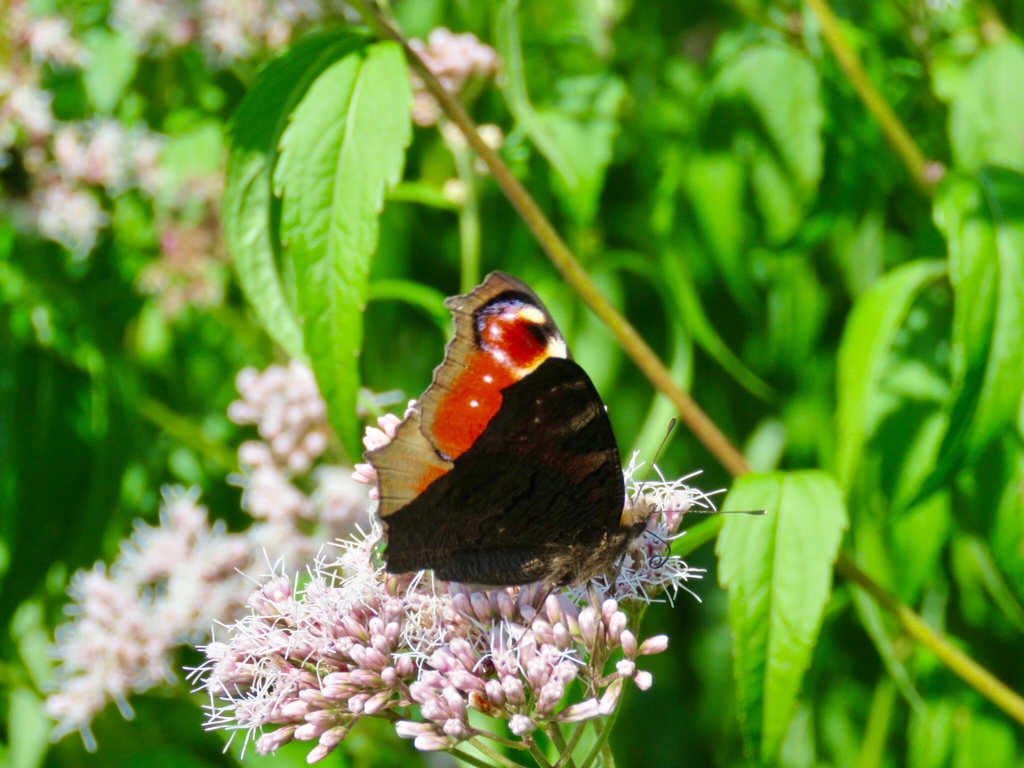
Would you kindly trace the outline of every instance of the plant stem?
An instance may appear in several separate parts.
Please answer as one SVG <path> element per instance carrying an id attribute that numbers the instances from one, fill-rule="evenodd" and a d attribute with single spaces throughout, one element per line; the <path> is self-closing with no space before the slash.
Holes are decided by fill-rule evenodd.
<path id="1" fill-rule="evenodd" d="M 491 765 L 480 759 L 464 751 L 457 748 L 453 748 L 447 751 L 459 760 L 474 766 L 477 768 L 493 768 Z"/>
<path id="2" fill-rule="evenodd" d="M 537 742 L 531 740 L 529 743 L 529 749 L 531 754 L 537 763 L 541 768 L 551 768 L 551 764 L 544 753 L 536 743 Z"/>
<path id="3" fill-rule="evenodd" d="M 524 768 L 521 764 L 508 758 L 492 749 L 485 744 L 477 737 L 469 738 L 469 743 L 494 763 L 505 768 Z M 545 768 L 546 762 L 541 767 Z"/>
<path id="4" fill-rule="evenodd" d="M 350 0 L 351 4 L 375 31 L 401 45 L 410 63 L 451 120 L 463 130 L 468 142 L 489 167 L 496 181 L 556 266 L 588 305 L 609 328 L 646 377 L 676 405 L 683 420 L 714 456 L 735 476 L 749 473 L 750 469 L 742 455 L 690 397 L 675 384 L 668 370 L 631 326 L 603 296 L 582 268 L 533 199 L 500 158 L 480 138 L 471 119 L 459 103 L 437 80 L 400 34 L 392 27 L 364 0 Z M 932 629 L 910 608 L 888 593 L 857 566 L 847 555 L 840 553 L 836 563 L 837 570 L 864 590 L 897 620 L 910 637 L 933 652 L 948 668 L 1019 722 L 1024 723 L 1024 700 L 958 649 L 941 634 Z M 841 50 L 840 65 L 851 61 L 859 76 L 847 74 L 856 88 L 859 82 L 869 96 L 861 95 L 869 109 L 890 115 L 882 130 L 905 137 L 896 146 L 908 154 L 900 155 L 925 192 L 930 193 L 937 179 L 931 179 L 926 168 L 927 162 L 902 125 L 868 79 L 861 64 L 840 34 L 837 20 L 824 0 L 807 0 L 819 16 L 826 39 Z M 613 715 L 591 753 L 580 767 L 586 768 L 596 756 L 607 735 Z"/>
<path id="5" fill-rule="evenodd" d="M 552 724 L 552 730 L 558 734 L 558 739 L 552 738 L 561 753 L 558 761 L 554 764 L 554 768 L 575 768 L 575 763 L 573 759 L 573 753 L 581 738 L 588 722 L 586 719 L 577 723 L 568 742 L 565 741 L 557 724 Z"/>
<path id="6" fill-rule="evenodd" d="M 877 768 L 884 764 L 883 758 L 892 718 L 892 713 L 898 690 L 890 677 L 882 676 L 877 685 L 872 700 L 863 739 L 855 768 Z"/>
<path id="7" fill-rule="evenodd" d="M 927 159 L 910 134 L 888 103 L 871 81 L 861 61 L 842 33 L 839 21 L 826 0 L 806 0 L 821 28 L 822 35 L 848 80 L 867 110 L 876 120 L 893 149 L 921 191 L 930 198 L 944 170 L 938 163 Z"/>
<path id="8" fill-rule="evenodd" d="M 452 148 L 451 152 L 455 163 L 458 178 L 463 184 L 465 191 L 465 198 L 459 208 L 458 217 L 460 236 L 460 285 L 462 293 L 469 293 L 480 281 L 480 247 L 481 233 L 477 192 L 476 175 L 473 166 L 473 157 L 467 148 Z"/>
<path id="9" fill-rule="evenodd" d="M 611 730 L 617 717 L 618 713 L 621 708 L 621 699 L 619 704 L 608 718 L 599 729 L 597 723 L 595 723 L 595 730 L 598 730 L 597 739 L 591 750 L 586 757 L 580 764 L 581 768 L 589 768 L 600 753 L 602 753 L 610 735 Z"/>
<path id="10" fill-rule="evenodd" d="M 944 664 L 962 679 L 1020 723 L 1024 724 L 1024 700 L 939 633 L 930 627 L 921 617 L 876 583 L 848 556 L 841 554 L 836 562 L 837 570 L 868 593 L 877 603 L 894 616 L 903 630 L 919 644 L 927 648 Z"/>

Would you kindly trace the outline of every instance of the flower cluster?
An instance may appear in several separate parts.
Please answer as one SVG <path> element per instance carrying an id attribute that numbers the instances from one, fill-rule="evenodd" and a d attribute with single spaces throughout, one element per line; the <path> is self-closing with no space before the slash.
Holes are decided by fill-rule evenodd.
<path id="1" fill-rule="evenodd" d="M 131 713 L 128 696 L 173 679 L 171 649 L 205 634 L 211 622 L 237 614 L 247 591 L 246 579 L 236 571 L 253 567 L 263 555 L 254 551 L 243 536 L 227 534 L 221 525 L 210 525 L 206 509 L 198 504 L 198 493 L 167 488 L 159 526 L 139 524 L 109 572 L 101 566 L 77 574 L 69 591 L 74 601 L 68 612 L 76 619 L 58 629 L 56 655 L 60 661 L 56 691 L 47 698 L 47 713 L 58 722 L 55 737 L 80 729 L 88 747 L 94 746 L 88 723 L 108 703 L 114 700 L 127 718 Z"/>
<path id="2" fill-rule="evenodd" d="M 292 38 L 295 27 L 323 18 L 333 4 L 322 0 L 202 0 L 198 2 L 183 3 L 166 0 L 115 0 L 112 9 L 112 23 L 146 48 L 162 46 L 178 47 L 197 42 L 216 60 L 226 63 L 285 46 Z"/>
<path id="3" fill-rule="evenodd" d="M 57 721 L 54 737 L 78 730 L 89 748 L 96 746 L 88 727 L 95 714 L 114 701 L 127 718 L 132 713 L 128 697 L 174 679 L 173 662 L 176 647 L 208 638 L 212 623 L 232 621 L 240 615 L 253 585 L 246 573 L 265 572 L 268 563 L 306 564 L 313 561 L 325 541 L 351 533 L 355 512 L 365 509 L 368 493 L 351 478 L 348 468 L 321 463 L 314 473 L 314 492 L 308 497 L 289 483 L 282 503 L 280 487 L 250 486 L 246 492 L 255 522 L 242 533 L 228 533 L 221 523 L 211 524 L 195 490 L 167 489 L 158 526 L 137 523 L 135 532 L 109 570 L 101 566 L 76 574 L 71 589 L 70 622 L 58 629 L 55 654 L 60 661 L 55 690 L 47 699 L 47 713 Z M 285 369 L 275 365 L 265 373 L 242 372 L 242 421 L 258 424 L 269 442 L 304 423 L 304 434 L 323 427 L 312 415 L 324 410 L 309 370 L 297 365 Z M 261 454 L 274 466 L 274 456 L 287 457 L 268 443 L 253 440 L 240 447 L 240 458 Z M 262 397 L 253 393 L 266 378 Z M 314 451 L 319 458 L 325 445 Z M 296 416 L 296 406 L 305 416 Z"/>
<path id="4" fill-rule="evenodd" d="M 364 507 L 368 495 L 356 482 L 346 468 L 319 463 L 329 445 L 329 430 L 326 419 L 326 408 L 311 370 L 295 360 L 286 365 L 271 365 L 262 373 L 252 368 L 243 369 L 237 376 L 236 385 L 241 397 L 229 405 L 228 417 L 237 423 L 256 425 L 260 439 L 243 442 L 237 455 L 244 474 L 233 478 L 245 489 L 241 505 L 257 520 L 287 528 L 302 527 L 306 523 L 318 522 L 323 528 L 321 541 L 327 541 L 349 532 Z M 316 550 L 297 554 L 297 561 L 308 562 Z"/>
<path id="5" fill-rule="evenodd" d="M 429 574 L 396 576 L 384 572 L 378 553 L 381 531 L 375 524 L 367 535 L 340 543 L 342 554 L 332 561 L 318 560 L 301 591 L 279 573 L 250 598 L 251 613 L 229 628 L 227 637 L 205 646 L 207 660 L 195 673 L 211 698 L 208 727 L 242 730 L 255 737 L 257 752 L 267 753 L 292 740 L 316 742 L 307 759 L 313 763 L 334 750 L 361 718 L 377 716 L 394 722 L 398 735 L 412 739 L 419 750 L 460 750 L 465 741 L 475 748 L 486 738 L 519 749 L 537 749 L 533 733 L 573 730 L 578 741 L 587 722 L 612 714 L 628 681 L 645 690 L 653 683 L 650 673 L 637 667 L 640 657 L 665 650 L 668 641 L 662 636 L 638 640 L 638 625 L 644 607 L 664 592 L 670 600 L 686 581 L 701 574 L 666 551 L 684 512 L 707 501 L 705 495 L 680 483 L 650 483 L 638 494 L 636 487 L 627 502 L 650 511 L 649 533 L 634 541 L 617 572 L 575 589 L 553 591 L 541 584 L 482 591 L 434 580 Z M 515 739 L 503 738 L 469 714 L 473 711 L 506 722 Z M 387 439 L 396 422 L 391 416 L 367 439 L 368 446 Z M 628 481 L 635 467 L 626 469 Z"/>
<path id="6" fill-rule="evenodd" d="M 498 68 L 498 56 L 492 48 L 482 43 L 471 33 L 456 34 L 442 27 L 431 30 L 426 42 L 416 39 L 410 40 L 410 44 L 429 69 L 448 90 L 456 94 L 460 93 L 473 77 L 486 77 L 495 73 Z M 423 128 L 436 124 L 441 114 L 441 109 L 435 98 L 427 91 L 419 77 L 413 72 L 414 99 L 412 114 L 413 120 Z"/>

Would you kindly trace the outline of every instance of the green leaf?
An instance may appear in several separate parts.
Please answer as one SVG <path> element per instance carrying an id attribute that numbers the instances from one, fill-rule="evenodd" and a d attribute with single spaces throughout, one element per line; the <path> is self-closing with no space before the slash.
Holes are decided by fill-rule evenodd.
<path id="1" fill-rule="evenodd" d="M 768 239 L 777 245 L 793 236 L 802 222 L 804 212 L 815 197 L 823 166 L 823 146 L 821 131 L 824 118 L 818 75 L 811 61 L 791 48 L 772 45 L 760 45 L 745 48 L 723 67 L 715 83 L 715 100 L 730 109 L 729 115 L 742 121 L 733 128 L 734 152 L 748 160 L 755 199 L 765 222 Z M 743 110 L 737 117 L 735 107 Z"/>
<path id="2" fill-rule="evenodd" d="M 242 289 L 263 329 L 291 356 L 297 359 L 305 358 L 301 331 L 292 304 L 287 297 L 278 264 L 272 179 L 278 141 L 287 124 L 288 116 L 314 80 L 330 65 L 347 53 L 367 43 L 367 38 L 347 30 L 322 33 L 305 38 L 266 66 L 235 112 L 230 128 L 230 145 L 223 210 L 225 239 L 232 254 Z"/>
<path id="3" fill-rule="evenodd" d="M 619 129 L 617 115 L 625 94 L 625 87 L 619 78 L 582 77 L 559 81 L 559 87 L 562 92 L 558 108 L 539 110 L 538 116 L 564 162 L 572 171 L 566 175 L 556 166 L 552 166 L 553 188 L 565 208 L 580 227 L 590 226 L 596 217 L 606 171 L 612 159 L 612 143 Z"/>
<path id="4" fill-rule="evenodd" d="M 718 334 L 705 313 L 684 256 L 680 254 L 669 252 L 664 255 L 660 262 L 668 289 L 666 294 L 673 303 L 673 315 L 680 318 L 692 334 L 694 341 L 717 362 L 743 387 L 760 399 L 771 402 L 775 396 L 774 391 L 745 365 L 729 348 Z"/>
<path id="5" fill-rule="evenodd" d="M 744 250 L 746 245 L 748 216 L 745 208 L 746 176 L 742 161 L 730 152 L 711 152 L 692 155 L 686 163 L 685 178 L 685 189 L 701 232 L 717 262 L 725 283 L 737 304 L 744 309 L 756 307 L 761 303 L 748 274 Z"/>
<path id="6" fill-rule="evenodd" d="M 903 696 L 915 711 L 922 710 L 924 706 L 905 661 L 905 654 L 899 651 L 892 631 L 879 604 L 862 590 L 854 589 L 850 593 L 862 627 L 868 635 L 893 681 Z M 852 535 L 854 555 L 859 565 L 884 587 L 891 589 L 895 581 L 894 571 L 899 564 L 898 557 L 889 547 L 884 535 L 885 531 L 882 524 L 877 518 L 862 514 L 854 527 Z M 929 542 L 925 540 L 925 549 Z M 937 494 L 932 498 L 939 499 Z"/>
<path id="7" fill-rule="evenodd" d="M 444 294 L 431 287 L 407 280 L 387 279 L 372 281 L 368 288 L 367 301 L 399 301 L 422 310 L 434 323 L 447 339 L 451 329 L 451 314 L 444 304 L 446 298 Z"/>
<path id="8" fill-rule="evenodd" d="M 766 509 L 766 518 L 729 517 L 725 522 L 717 544 L 720 583 L 728 590 L 730 624 L 732 628 L 739 714 L 746 749 L 764 764 L 775 757 L 796 707 L 798 691 L 818 635 L 824 610 L 831 593 L 832 569 L 848 519 L 842 492 L 831 476 L 818 470 L 789 473 L 751 474 L 738 479 L 722 505 L 728 509 Z"/>
<path id="9" fill-rule="evenodd" d="M 966 722 L 960 722 L 955 732 L 953 754 L 952 768 L 974 768 L 979 765 L 988 768 L 1014 768 L 1018 765 L 1016 739 L 1013 728 L 1009 723 L 982 715 L 975 712 L 966 712 Z"/>
<path id="10" fill-rule="evenodd" d="M 972 61 L 959 84 L 951 104 L 950 115 L 950 139 L 957 164 L 966 169 L 977 169 L 987 164 L 1004 166 L 1024 172 L 1024 100 L 1021 96 L 1021 84 L 1024 80 L 1024 47 L 1014 38 L 1008 36 L 996 45 L 983 49 Z"/>
<path id="11" fill-rule="evenodd" d="M 928 707 L 912 713 L 908 733 L 908 747 L 907 762 L 908 768 L 946 768 L 951 748 L 952 736 L 955 731 L 953 724 L 956 713 L 956 706 L 952 701 L 941 700 L 937 702 L 929 702 Z"/>
<path id="12" fill-rule="evenodd" d="M 361 454 L 356 402 L 370 262 L 378 241 L 380 215 L 386 191 L 399 183 L 404 163 L 405 149 L 411 139 L 411 90 L 402 49 L 390 42 L 375 44 L 350 53 L 323 71 L 295 110 L 281 140 L 281 154 L 274 178 L 282 197 L 281 234 L 294 265 L 305 348 L 328 406 L 329 415 L 352 460 Z"/>
<path id="13" fill-rule="evenodd" d="M 951 424 L 964 426 L 957 435 L 949 435 L 943 449 L 944 456 L 957 452 L 961 440 L 971 452 L 981 448 L 1016 419 L 1024 385 L 1024 175 L 999 169 L 986 169 L 972 177 L 952 176 L 943 183 L 936 197 L 935 220 L 948 239 L 950 279 L 955 295 L 952 335 L 952 368 L 957 399 L 951 409 Z"/>
<path id="14" fill-rule="evenodd" d="M 1021 543 L 1024 539 L 1024 498 L 1019 490 L 1024 487 L 1024 452 L 1016 450 L 1005 459 L 1007 465 L 1005 471 L 1007 479 L 997 505 L 995 518 L 990 535 L 989 541 L 993 559 L 1018 601 L 1024 603 L 1024 551 L 1021 547 Z"/>
<path id="15" fill-rule="evenodd" d="M 932 261 L 917 261 L 902 266 L 885 275 L 860 297 L 847 320 L 839 350 L 837 364 L 837 447 L 835 463 L 837 479 L 844 488 L 850 488 L 866 441 L 873 429 L 874 413 L 881 377 L 895 337 L 919 292 L 927 285 L 945 273 L 945 263 Z"/>
<path id="16" fill-rule="evenodd" d="M 83 43 L 88 55 L 88 65 L 82 71 L 82 78 L 89 101 L 99 113 L 111 114 L 120 102 L 125 90 L 134 78 L 137 66 L 136 47 L 132 39 L 116 31 L 94 28 L 84 34 Z"/>

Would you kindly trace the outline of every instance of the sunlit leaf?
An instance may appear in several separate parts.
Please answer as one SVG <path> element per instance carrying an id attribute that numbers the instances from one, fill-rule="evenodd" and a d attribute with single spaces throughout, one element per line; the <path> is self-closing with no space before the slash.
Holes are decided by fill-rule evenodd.
<path id="1" fill-rule="evenodd" d="M 560 156 L 571 169 L 571 174 L 566 175 L 553 166 L 553 188 L 566 209 L 580 226 L 589 226 L 595 218 L 607 168 L 612 158 L 612 143 L 618 131 L 617 114 L 626 90 L 618 78 L 600 78 L 586 77 L 563 81 L 561 101 L 557 108 L 538 109 L 538 115 L 552 141 L 558 148 Z"/>
<path id="2" fill-rule="evenodd" d="M 287 124 L 289 114 L 315 79 L 336 60 L 367 42 L 367 38 L 346 30 L 323 33 L 305 38 L 264 68 L 236 111 L 231 124 L 230 145 L 223 210 L 225 239 L 234 259 L 241 286 L 256 316 L 267 333 L 294 358 L 304 358 L 301 330 L 282 278 L 277 255 L 278 245 L 275 239 L 272 179 L 278 141 Z"/>
<path id="3" fill-rule="evenodd" d="M 951 421 L 958 429 L 948 437 L 942 453 L 952 456 L 964 442 L 969 450 L 978 450 L 1016 419 L 1024 385 L 1024 176 L 1010 171 L 989 168 L 971 177 L 953 176 L 943 184 L 936 199 L 935 218 L 948 238 L 950 278 L 956 297 L 952 333 L 952 366 L 957 398 L 951 409 Z"/>
<path id="4" fill-rule="evenodd" d="M 837 429 L 836 474 L 842 486 L 850 488 L 865 443 L 873 427 L 873 409 L 881 378 L 893 341 L 918 293 L 927 285 L 945 273 L 945 263 L 930 261 L 918 261 L 897 268 L 879 280 L 861 296 L 847 320 L 837 360 Z"/>
<path id="5" fill-rule="evenodd" d="M 1021 97 L 1021 84 L 1024 80 L 1024 48 L 1018 40 L 1008 36 L 995 45 L 983 48 L 970 64 L 951 102 L 949 134 L 957 164 L 966 169 L 977 169 L 987 164 L 1004 166 L 1024 172 L 1024 103 Z"/>
<path id="6" fill-rule="evenodd" d="M 765 509 L 765 518 L 732 517 L 726 520 L 716 546 L 719 557 L 719 580 L 729 593 L 729 617 L 733 632 L 739 715 L 747 750 L 763 763 L 770 762 L 778 750 L 796 706 L 797 696 L 817 638 L 825 606 L 831 594 L 832 569 L 847 522 L 845 503 L 841 490 L 829 474 L 814 471 L 743 476 L 737 480 L 722 505 L 726 509 Z"/>
<path id="7" fill-rule="evenodd" d="M 312 364 L 332 422 L 352 459 L 361 454 L 356 413 L 357 392 L 360 380 L 359 364 L 371 258 L 377 246 L 379 223 L 385 192 L 399 182 L 411 133 L 409 79 L 401 49 L 393 43 L 380 43 L 354 51 L 327 68 L 310 88 L 294 112 L 281 140 L 281 156 L 275 172 L 275 183 L 282 198 L 281 235 L 294 264 L 305 350 Z"/>
<path id="8" fill-rule="evenodd" d="M 818 75 L 811 61 L 793 48 L 771 45 L 759 45 L 745 48 L 723 67 L 715 84 L 715 97 L 729 109 L 729 114 L 742 121 L 730 127 L 734 132 L 735 151 L 748 160 L 755 197 L 765 223 L 768 239 L 775 243 L 785 241 L 795 233 L 802 220 L 805 208 L 814 198 L 821 177 L 824 151 L 821 135 L 824 113 L 821 101 Z"/>

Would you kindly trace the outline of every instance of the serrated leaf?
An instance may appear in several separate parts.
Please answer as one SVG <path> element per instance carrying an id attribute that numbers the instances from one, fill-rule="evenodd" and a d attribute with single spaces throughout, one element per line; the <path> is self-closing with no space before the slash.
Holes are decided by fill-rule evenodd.
<path id="1" fill-rule="evenodd" d="M 274 232 L 273 172 L 278 141 L 288 122 L 288 116 L 314 80 L 329 66 L 345 54 L 367 43 L 368 38 L 345 29 L 313 35 L 300 41 L 261 70 L 260 75 L 237 109 L 230 126 L 230 145 L 223 210 L 225 239 L 234 260 L 241 287 L 262 327 L 289 355 L 297 359 L 305 358 L 301 331 L 292 303 L 287 297 L 277 258 L 278 246 Z"/>
<path id="2" fill-rule="evenodd" d="M 745 48 L 723 67 L 716 81 L 714 92 L 716 101 L 738 103 L 747 110 L 743 115 L 748 120 L 735 128 L 735 150 L 748 159 L 755 199 L 765 222 L 768 239 L 774 243 L 781 243 L 794 235 L 802 220 L 804 211 L 815 197 L 823 166 L 823 146 L 821 131 L 824 118 L 818 75 L 811 61 L 790 48 L 772 45 L 759 45 Z"/>
<path id="3" fill-rule="evenodd" d="M 380 215 L 386 191 L 398 184 L 404 163 L 405 149 L 411 139 L 411 93 L 405 59 L 399 46 L 386 41 L 350 53 L 327 68 L 312 85 L 294 112 L 281 140 L 281 155 L 274 178 L 282 198 L 281 235 L 294 265 L 304 343 L 333 424 L 352 459 L 360 455 L 356 402 L 370 262 L 378 241 Z"/>
<path id="4" fill-rule="evenodd" d="M 737 480 L 722 505 L 727 509 L 766 509 L 765 518 L 731 517 L 725 521 L 715 549 L 719 557 L 719 583 L 728 590 L 730 624 L 732 628 L 739 714 L 746 750 L 763 763 L 770 762 L 777 753 L 796 707 L 798 691 L 817 639 L 825 606 L 831 594 L 832 569 L 847 522 L 845 503 L 840 489 L 831 475 L 818 471 L 748 475 Z"/>
<path id="5" fill-rule="evenodd" d="M 1014 38 L 1008 36 L 996 45 L 984 48 L 972 61 L 958 85 L 950 110 L 950 138 L 957 164 L 966 169 L 977 169 L 987 164 L 1004 166 L 1024 172 L 1024 100 L 1021 96 L 1021 84 L 1024 80 L 1024 47 Z"/>
<path id="6" fill-rule="evenodd" d="M 919 292 L 927 285 L 944 274 L 946 270 L 945 263 L 933 261 L 917 261 L 902 266 L 885 275 L 860 297 L 849 316 L 839 349 L 837 364 L 837 447 L 835 463 L 837 478 L 844 488 L 850 488 L 866 441 L 873 427 L 873 412 L 883 370 L 895 337 Z"/>
<path id="7" fill-rule="evenodd" d="M 986 169 L 971 177 L 951 176 L 941 187 L 936 197 L 935 220 L 948 239 L 950 274 L 955 296 L 952 336 L 952 366 L 957 399 L 951 409 L 951 422 L 964 428 L 946 441 L 942 453 L 949 456 L 959 450 L 961 440 L 971 452 L 982 447 L 1016 419 L 1024 386 L 1024 175 L 1000 169 Z"/>

